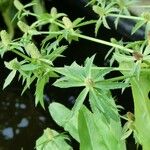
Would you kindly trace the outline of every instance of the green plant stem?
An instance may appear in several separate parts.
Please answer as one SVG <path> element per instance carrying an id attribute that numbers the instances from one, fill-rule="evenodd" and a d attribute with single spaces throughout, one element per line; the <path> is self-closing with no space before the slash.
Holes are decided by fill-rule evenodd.
<path id="1" fill-rule="evenodd" d="M 129 16 L 116 14 L 109 14 L 109 16 L 113 17 L 117 17 L 126 19 L 139 20 L 144 20 L 144 18 L 135 16 Z"/>
<path id="2" fill-rule="evenodd" d="M 54 21 L 51 23 L 53 23 L 59 26 L 60 27 L 64 28 L 63 29 L 67 28 L 62 24 L 58 22 Z"/>
<path id="3" fill-rule="evenodd" d="M 11 40 L 13 38 L 14 34 L 14 28 L 11 21 L 8 11 L 7 9 L 6 11 L 2 12 L 2 15 L 8 30 L 8 32 L 10 36 Z"/>
<path id="4" fill-rule="evenodd" d="M 91 20 L 93 21 L 88 21 L 84 23 L 85 22 L 78 24 L 80 25 L 76 25 L 75 28 L 81 27 L 87 25 L 93 24 L 97 22 L 97 20 Z"/>
<path id="5" fill-rule="evenodd" d="M 36 35 L 47 34 L 54 34 L 59 35 L 63 33 L 62 31 L 50 32 L 52 31 L 38 31 L 40 32 Z"/>
<path id="6" fill-rule="evenodd" d="M 11 51 L 25 59 L 31 62 L 32 62 L 32 59 L 29 57 L 18 51 L 14 49 L 12 50 Z"/>
<path id="7" fill-rule="evenodd" d="M 150 8 L 150 5 L 136 5 L 134 6 L 130 6 L 130 8 Z"/>
<path id="8" fill-rule="evenodd" d="M 106 45 L 120 49 L 120 50 L 128 52 L 133 53 L 133 50 L 130 49 L 120 45 L 116 44 L 106 41 L 99 39 L 98 39 L 91 37 L 76 33 L 73 33 L 73 35 L 81 38 L 84 39 L 98 43 Z"/>
<path id="9" fill-rule="evenodd" d="M 112 68 L 112 71 L 131 71 L 132 69 L 133 68 L 129 69 L 122 69 L 118 67 L 111 67 L 109 68 Z M 99 70 L 108 69 L 109 67 L 92 67 L 92 70 Z M 54 71 L 58 72 L 56 71 L 60 72 L 62 72 L 60 71 L 64 69 L 64 67 L 56 67 L 52 68 L 54 69 Z M 150 70 L 150 68 L 141 68 L 141 71 L 144 72 L 149 72 Z"/>

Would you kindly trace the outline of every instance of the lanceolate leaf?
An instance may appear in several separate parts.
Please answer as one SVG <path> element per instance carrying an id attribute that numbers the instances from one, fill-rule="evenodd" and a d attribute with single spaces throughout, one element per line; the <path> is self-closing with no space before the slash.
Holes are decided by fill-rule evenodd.
<path id="1" fill-rule="evenodd" d="M 78 112 L 83 104 L 84 101 L 89 91 L 89 89 L 88 88 L 84 88 L 77 98 L 75 103 L 72 109 L 73 113 L 73 115 L 77 113 L 78 113 Z"/>
<path id="2" fill-rule="evenodd" d="M 113 102 L 114 100 L 110 97 L 109 97 L 107 92 L 105 91 L 99 91 L 95 89 L 91 89 L 90 92 L 90 98 L 89 98 L 92 110 L 95 111 L 97 108 L 99 111 L 99 112 L 103 113 L 109 123 L 110 119 L 112 119 L 116 121 L 118 121 L 119 117 L 117 113 L 117 108 L 115 107 L 115 103 Z M 94 104 L 93 102 L 94 100 Z"/>
<path id="3" fill-rule="evenodd" d="M 77 81 L 82 81 L 83 83 L 84 78 L 84 74 L 83 67 L 79 66 L 76 62 L 74 62 L 70 65 L 72 66 L 66 66 L 62 69 L 55 69 L 55 71 L 67 77 L 69 78 L 67 79 L 71 79 Z"/>
<path id="4" fill-rule="evenodd" d="M 91 58 L 87 58 L 85 62 L 85 67 L 86 77 L 91 78 L 91 74 L 93 63 L 95 56 L 94 54 Z"/>
<path id="5" fill-rule="evenodd" d="M 24 71 L 32 71 L 39 68 L 39 66 L 34 64 L 25 64 L 21 66 L 21 69 Z"/>
<path id="6" fill-rule="evenodd" d="M 63 88 L 76 87 L 84 86 L 86 85 L 82 82 L 73 80 L 70 79 L 70 81 L 67 77 L 63 77 L 61 78 L 56 80 L 56 81 L 53 85 L 57 87 Z"/>
<path id="7" fill-rule="evenodd" d="M 129 86 L 127 83 L 119 82 L 110 82 L 106 80 L 102 81 L 103 82 L 100 81 L 95 84 L 95 86 L 96 88 L 106 90 L 110 89 L 114 89 L 125 88 Z"/>
<path id="8" fill-rule="evenodd" d="M 95 36 L 97 36 L 98 31 L 100 27 L 102 24 L 102 18 L 100 17 L 96 23 L 95 30 Z"/>
<path id="9" fill-rule="evenodd" d="M 132 29 L 132 33 L 130 34 L 133 34 L 146 23 L 145 22 L 144 20 L 139 20 L 141 21 L 138 21 L 134 27 Z"/>
<path id="10" fill-rule="evenodd" d="M 45 76 L 41 76 L 43 77 L 39 77 L 36 84 L 35 99 L 35 104 L 37 105 L 39 102 L 44 109 L 44 101 L 43 97 L 44 93 L 43 94 L 44 90 L 44 87 L 47 82 L 47 77 Z"/>
<path id="11" fill-rule="evenodd" d="M 7 87 L 12 81 L 14 78 L 16 74 L 16 70 L 12 70 L 5 80 L 5 82 L 3 86 L 3 89 Z"/>

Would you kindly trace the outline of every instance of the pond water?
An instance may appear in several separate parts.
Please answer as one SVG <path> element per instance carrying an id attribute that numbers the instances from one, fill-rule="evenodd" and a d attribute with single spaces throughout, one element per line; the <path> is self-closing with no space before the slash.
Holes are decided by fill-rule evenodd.
<path id="1" fill-rule="evenodd" d="M 0 60 L 1 64 L 1 78 L 0 87 L 1 85 L 0 92 L 0 150 L 33 150 L 34 148 L 36 139 L 40 136 L 45 128 L 48 127 L 55 129 L 62 132 L 62 129 L 56 125 L 52 119 L 51 120 L 50 114 L 46 111 L 39 107 L 35 107 L 34 102 L 34 86 L 24 94 L 25 95 L 20 96 L 21 90 L 22 90 L 21 83 L 18 83 L 17 79 L 7 88 L 3 92 L 2 88 L 3 80 L 8 75 L 8 70 L 5 70 L 3 63 L 3 60 Z M 67 57 L 63 58 L 59 58 L 55 63 L 56 66 L 62 66 L 65 64 L 70 65 L 74 59 L 77 63 L 82 64 L 87 56 L 91 56 L 96 53 L 95 64 L 99 66 L 105 66 L 109 64 L 109 60 L 104 63 L 104 57 L 110 47 L 108 47 L 83 40 L 80 40 L 80 42 L 74 42 L 70 45 L 68 49 L 64 54 Z M 53 101 L 58 101 L 62 103 L 68 107 L 72 107 L 75 99 L 79 93 L 80 89 L 59 89 L 54 87 L 50 87 L 51 83 L 46 85 L 44 98 L 47 107 Z M 72 11 L 70 10 L 71 8 L 69 4 L 67 6 L 65 2 L 60 5 L 59 1 L 47 1 L 49 7 L 56 6 L 60 12 L 66 12 L 71 18 L 75 18 L 79 16 L 81 17 L 85 15 L 82 11 L 78 11 L 77 7 L 73 7 Z M 113 92 L 116 97 L 118 95 L 117 99 L 119 104 L 123 105 L 127 111 L 133 111 L 132 107 L 133 107 L 131 95 L 130 91 L 127 90 L 122 96 L 118 90 Z M 103 28 L 99 33 L 99 37 L 102 39 L 108 40 L 114 36 L 119 39 L 122 37 L 115 31 L 111 31 L 111 35 L 109 30 Z M 93 32 L 95 27 L 92 25 L 87 27 L 83 28 L 83 32 L 87 35 L 94 36 Z M 134 150 L 135 146 L 134 147 L 132 138 L 128 146 L 128 150 Z M 72 145 L 74 146 L 74 150 L 78 150 L 78 144 L 73 140 Z M 6 59 L 10 59 L 10 55 L 5 55 Z M 127 92 L 128 97 L 125 96 Z"/>

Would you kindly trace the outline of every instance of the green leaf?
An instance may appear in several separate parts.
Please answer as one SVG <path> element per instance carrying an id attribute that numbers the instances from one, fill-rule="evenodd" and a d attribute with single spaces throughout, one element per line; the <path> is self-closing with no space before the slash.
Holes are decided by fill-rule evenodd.
<path id="1" fill-rule="evenodd" d="M 80 150 L 98 150 L 100 149 L 104 150 L 108 150 L 106 145 L 105 144 L 101 135 L 95 123 L 93 114 L 86 108 L 84 107 L 83 106 L 79 112 L 78 119 L 78 127 L 80 142 Z"/>
<path id="2" fill-rule="evenodd" d="M 63 105 L 59 103 L 54 102 L 50 104 L 49 107 L 49 111 L 52 117 L 58 125 L 64 127 L 65 130 L 69 132 L 71 136 L 79 142 L 79 138 L 77 126 L 77 118 L 78 114 L 74 115 L 71 119 L 70 116 L 72 112 L 70 111 L 72 110 L 70 110 Z"/>
<path id="3" fill-rule="evenodd" d="M 124 140 L 128 138 L 132 133 L 132 130 L 130 128 L 129 130 L 125 132 L 121 139 Z"/>
<path id="4" fill-rule="evenodd" d="M 133 34 L 141 27 L 145 24 L 145 21 L 143 20 L 139 20 L 141 21 L 138 21 L 134 27 L 133 26 L 131 34 Z"/>
<path id="5" fill-rule="evenodd" d="M 55 71 L 67 77 L 69 78 L 67 79 L 71 79 L 76 81 L 80 81 L 81 82 L 82 81 L 83 82 L 85 77 L 84 76 L 84 68 L 80 66 L 75 62 L 74 62 L 70 65 L 72 66 L 66 66 L 62 69 L 55 69 Z"/>
<path id="6" fill-rule="evenodd" d="M 57 87 L 64 88 L 77 87 L 85 86 L 85 84 L 83 82 L 79 81 L 72 80 L 67 78 L 68 77 L 63 77 L 61 78 L 56 80 L 53 84 L 53 85 Z"/>
<path id="7" fill-rule="evenodd" d="M 105 28 L 110 29 L 110 28 L 107 22 L 106 17 L 102 17 L 102 21 Z"/>
<path id="8" fill-rule="evenodd" d="M 98 109 L 99 111 L 99 112 L 103 113 L 108 122 L 110 122 L 110 119 L 112 119 L 116 121 L 118 121 L 119 117 L 117 113 L 117 109 L 114 103 L 112 98 L 108 96 L 108 90 L 107 92 L 105 91 L 99 90 L 99 91 L 95 89 L 91 89 L 89 95 L 90 97 L 89 98 L 91 106 L 93 112 Z"/>
<path id="9" fill-rule="evenodd" d="M 12 81 L 14 78 L 16 74 L 16 70 L 12 70 L 5 80 L 3 87 L 3 89 L 7 87 Z"/>
<path id="10" fill-rule="evenodd" d="M 45 11 L 45 9 L 43 3 L 39 0 L 33 0 L 32 2 L 36 4 L 34 5 L 33 6 L 33 10 L 35 14 L 39 15 L 44 13 Z"/>
<path id="11" fill-rule="evenodd" d="M 61 134 L 60 134 L 57 132 L 49 128 L 45 129 L 43 134 L 36 142 L 36 150 L 61 150 L 59 149 L 64 150 L 72 150 L 72 148 L 67 143 L 65 140 L 68 139 L 65 135 Z"/>
<path id="12" fill-rule="evenodd" d="M 66 50 L 67 46 L 63 46 L 59 47 L 54 50 L 52 50 L 54 51 L 50 53 L 47 57 L 49 60 L 53 61 L 57 58 L 60 57 L 63 51 Z"/>
<path id="13" fill-rule="evenodd" d="M 37 105 L 39 102 L 44 109 L 44 101 L 43 97 L 44 93 L 43 94 L 44 90 L 44 87 L 47 82 L 47 77 L 45 76 L 41 76 L 43 77 L 39 77 L 36 84 L 35 99 L 35 104 Z"/>
<path id="14" fill-rule="evenodd" d="M 85 19 L 83 18 L 77 18 L 77 19 L 73 21 L 73 27 L 75 27 Z"/>
<path id="15" fill-rule="evenodd" d="M 95 36 L 97 36 L 98 31 L 100 27 L 102 24 L 102 18 L 101 17 L 97 20 L 95 28 Z"/>
<path id="16" fill-rule="evenodd" d="M 86 77 L 91 78 L 91 72 L 93 64 L 93 63 L 95 56 L 94 54 L 91 58 L 87 58 L 85 62 L 85 69 Z"/>
<path id="17" fill-rule="evenodd" d="M 81 92 L 77 98 L 75 103 L 72 109 L 73 113 L 73 115 L 77 113 L 78 113 L 78 112 L 82 106 L 85 99 L 89 91 L 89 89 L 88 88 L 84 88 Z"/>
<path id="18" fill-rule="evenodd" d="M 134 77 L 131 81 L 131 85 L 134 101 L 134 113 L 135 119 L 134 123 L 135 129 L 137 133 L 137 137 L 139 140 L 139 141 L 143 148 L 143 150 L 148 150 L 150 146 L 150 135 L 149 137 L 150 129 L 150 101 L 148 95 L 149 95 L 150 87 L 149 80 L 150 82 L 150 74 L 149 72 L 145 72 L 140 74 L 139 80 L 135 78 Z M 144 125 L 143 123 L 144 121 Z"/>
<path id="19" fill-rule="evenodd" d="M 98 149 L 107 150 L 126 150 L 125 145 L 125 141 L 121 139 L 122 134 L 122 130 L 120 121 L 114 122 L 116 121 L 111 120 L 110 123 L 106 122 L 105 119 L 105 115 L 104 115 L 101 113 L 91 113 L 86 107 L 82 107 L 79 112 L 78 119 L 78 126 L 80 141 L 80 150 L 86 150 L 84 149 L 91 150 L 100 150 Z"/>
<path id="20" fill-rule="evenodd" d="M 24 5 L 18 0 L 14 0 L 14 6 L 20 11 L 24 9 Z"/>
<path id="21" fill-rule="evenodd" d="M 127 83 L 119 82 L 112 82 L 105 80 L 101 81 L 100 81 L 94 84 L 96 85 L 93 87 L 100 89 L 107 90 L 114 89 L 125 88 L 129 86 Z"/>
<path id="22" fill-rule="evenodd" d="M 22 65 L 20 69 L 22 69 L 24 71 L 31 71 L 35 70 L 39 68 L 39 66 L 34 64 L 24 64 L 26 65 Z"/>

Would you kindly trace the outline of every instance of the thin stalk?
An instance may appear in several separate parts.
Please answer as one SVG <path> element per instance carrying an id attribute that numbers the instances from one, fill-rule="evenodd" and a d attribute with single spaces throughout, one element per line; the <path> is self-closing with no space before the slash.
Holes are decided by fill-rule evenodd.
<path id="1" fill-rule="evenodd" d="M 118 67 L 92 67 L 92 70 L 100 70 L 105 69 L 112 68 L 112 71 L 131 71 L 132 69 L 133 68 L 129 69 L 122 69 Z M 54 69 L 53 67 L 54 71 L 58 72 L 58 73 L 62 71 L 60 70 L 64 70 L 64 67 L 54 67 Z M 148 71 L 149 73 L 150 69 L 150 68 L 141 68 L 141 71 L 145 72 Z"/>
<path id="2" fill-rule="evenodd" d="M 130 8 L 150 8 L 150 5 L 136 5 L 134 6 L 130 6 Z"/>
<path id="3" fill-rule="evenodd" d="M 54 34 L 59 35 L 63 33 L 62 31 L 53 32 L 49 31 L 40 31 L 35 35 L 46 34 Z"/>
<path id="4" fill-rule="evenodd" d="M 108 79 L 105 79 L 105 81 L 110 81 L 108 82 L 112 81 L 111 82 L 122 80 L 133 77 L 136 77 L 133 75 L 128 75 L 126 76 L 121 76 Z M 100 81 L 99 81 L 97 82 L 102 82 Z"/>
<path id="5" fill-rule="evenodd" d="M 113 17 L 117 17 L 126 19 L 139 20 L 144 20 L 144 18 L 135 16 L 129 16 L 117 14 L 109 14 L 109 16 Z"/>
<path id="6" fill-rule="evenodd" d="M 32 62 L 32 59 L 29 57 L 18 51 L 14 49 L 12 50 L 11 51 L 25 59 L 31 62 Z"/>
<path id="7" fill-rule="evenodd" d="M 13 38 L 14 34 L 14 26 L 12 24 L 11 19 L 8 13 L 8 10 L 7 10 L 3 12 L 2 11 L 2 15 L 8 30 L 8 32 L 10 36 L 11 40 Z"/>
<path id="8" fill-rule="evenodd" d="M 64 25 L 58 22 L 54 21 L 53 22 L 53 23 L 63 28 L 64 30 L 65 26 Z"/>
<path id="9" fill-rule="evenodd" d="M 81 38 L 84 39 L 98 43 L 106 45 L 117 48 L 124 51 L 128 52 L 133 53 L 133 50 L 130 49 L 120 45 L 116 44 L 106 41 L 99 39 L 98 39 L 84 35 L 79 34 L 77 33 L 73 33 L 73 35 Z"/>
<path id="10" fill-rule="evenodd" d="M 75 26 L 75 28 L 76 28 L 87 25 L 93 24 L 97 22 L 97 20 L 91 20 L 93 21 L 89 21 L 81 23 L 80 24 Z"/>

